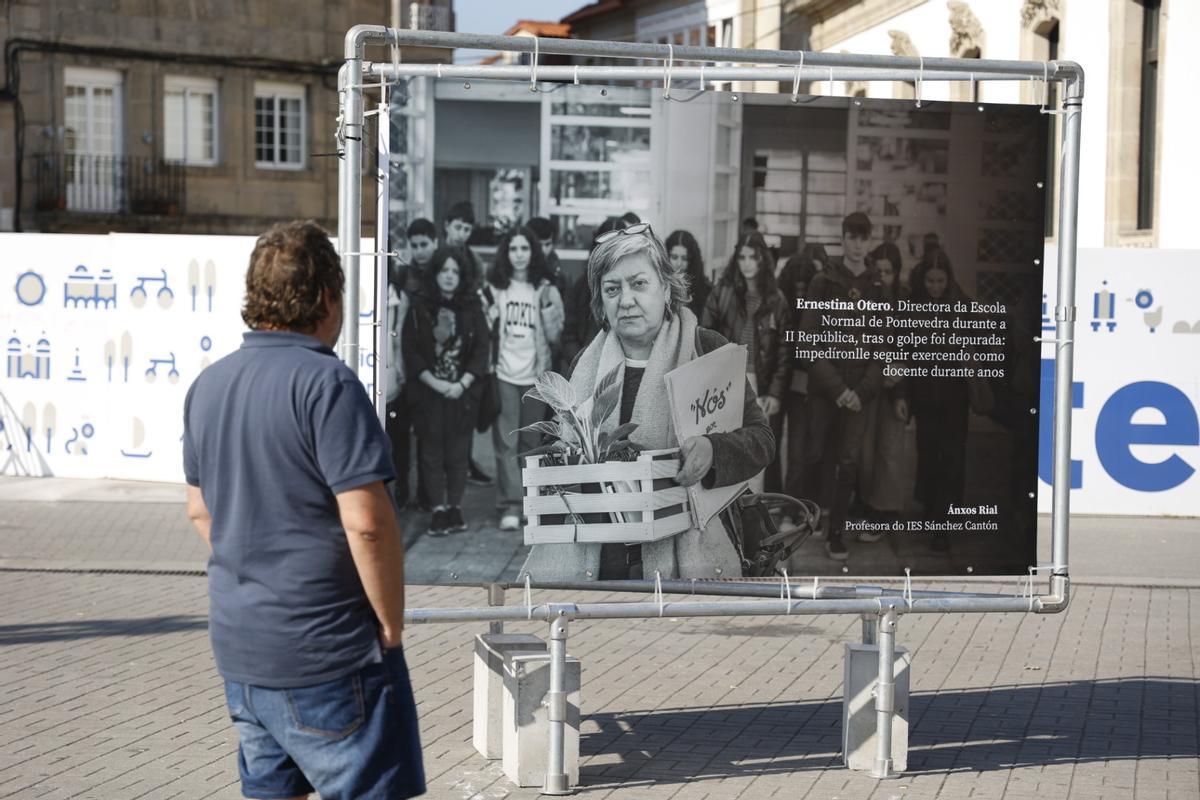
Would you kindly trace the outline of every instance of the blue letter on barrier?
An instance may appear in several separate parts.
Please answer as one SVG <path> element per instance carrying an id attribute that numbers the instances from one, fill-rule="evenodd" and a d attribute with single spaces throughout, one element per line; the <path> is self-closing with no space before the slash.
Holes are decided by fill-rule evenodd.
<path id="1" fill-rule="evenodd" d="M 1130 445 L 1200 445 L 1200 422 L 1187 396 L 1175 386 L 1161 382 L 1145 381 L 1127 385 L 1114 393 L 1102 408 L 1096 423 L 1096 448 L 1099 459 L 1107 472 L 1120 484 L 1138 491 L 1165 491 L 1181 485 L 1196 471 L 1176 453 L 1161 462 L 1149 463 L 1136 458 L 1130 451 Z M 1133 416 L 1140 408 L 1153 408 L 1162 412 L 1164 424 L 1135 424 L 1131 422 Z"/>
<path id="2" fill-rule="evenodd" d="M 1039 477 L 1048 484 L 1053 484 L 1053 450 L 1052 431 L 1053 421 L 1055 361 L 1051 359 L 1041 359 L 1040 393 L 1039 450 Z M 1071 489 L 1079 489 L 1082 485 L 1082 462 L 1078 460 L 1071 460 Z M 1082 408 L 1084 385 L 1080 382 L 1072 382 L 1072 408 Z"/>

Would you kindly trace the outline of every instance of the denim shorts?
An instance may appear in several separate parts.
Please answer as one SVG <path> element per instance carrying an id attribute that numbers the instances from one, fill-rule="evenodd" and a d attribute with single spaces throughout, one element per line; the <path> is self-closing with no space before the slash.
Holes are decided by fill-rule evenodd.
<path id="1" fill-rule="evenodd" d="M 271 689 L 226 680 L 225 691 L 230 714 L 240 737 L 238 760 L 243 796 L 265 800 L 294 797 L 317 791 L 323 800 L 388 800 L 414 797 L 426 791 L 415 703 L 401 647 L 383 652 L 382 661 L 335 680 L 302 688 Z"/>

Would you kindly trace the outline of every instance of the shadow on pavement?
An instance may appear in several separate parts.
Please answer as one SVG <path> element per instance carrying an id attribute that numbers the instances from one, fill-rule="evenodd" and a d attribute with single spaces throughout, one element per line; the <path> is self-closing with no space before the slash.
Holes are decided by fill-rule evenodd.
<path id="1" fill-rule="evenodd" d="M 185 615 L 171 615 L 161 617 L 101 620 L 86 620 L 13 625 L 0 625 L 0 646 L 42 643 L 59 641 L 118 636 L 144 636 L 206 629 L 208 625 L 207 616 Z"/>
<path id="2" fill-rule="evenodd" d="M 1017 767 L 1162 758 L 1196 759 L 1200 754 L 1200 685 L 1191 681 L 1144 677 L 913 694 L 911 698 L 908 774 L 992 771 Z M 827 769 L 841 764 L 841 698 L 816 702 L 722 707 L 703 710 L 678 709 L 591 715 L 587 719 L 601 728 L 581 736 L 581 755 L 594 761 L 581 767 L 581 789 L 702 781 Z M 600 763 L 613 754 L 620 756 L 619 762 Z"/>

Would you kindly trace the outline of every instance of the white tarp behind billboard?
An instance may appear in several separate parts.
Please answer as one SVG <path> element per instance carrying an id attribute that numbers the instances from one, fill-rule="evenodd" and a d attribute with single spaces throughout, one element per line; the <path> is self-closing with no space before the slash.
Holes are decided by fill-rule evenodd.
<path id="1" fill-rule="evenodd" d="M 1195 474 L 1200 462 L 1200 300 L 1200 250 L 1083 249 L 1078 254 L 1076 349 L 1074 368 L 1072 511 L 1095 514 L 1200 516 L 1200 478 Z M 1050 414 L 1043 413 L 1039 457 L 1039 511 L 1050 510 Z M 1042 335 L 1049 340 L 1056 336 L 1054 319 L 1056 252 L 1048 247 Z M 1048 413 L 1052 395 L 1053 347 L 1043 346 L 1041 406 Z"/>
<path id="2" fill-rule="evenodd" d="M 4 333 L 6 361 L 0 395 L 0 473 L 181 481 L 182 402 L 188 386 L 202 367 L 239 346 L 244 328 L 240 318 L 244 274 L 254 238 L 209 236 L 1 234 L 4 282 L 0 286 L 0 331 Z M 1080 251 L 1078 273 L 1072 510 L 1078 513 L 1200 516 L 1200 281 L 1200 251 L 1098 249 Z M 1049 511 L 1051 345 L 1044 346 L 1039 510 Z M 1053 339 L 1055 252 L 1048 247 L 1043 336 Z M 370 352 L 371 290 L 360 291 L 363 353 Z M 364 354 L 359 368 L 368 382 L 373 358 Z"/>
<path id="3" fill-rule="evenodd" d="M 240 346 L 244 326 L 240 317 L 246 268 L 255 237 L 183 236 L 120 234 L 101 236 L 37 234 L 2 234 L 0 238 L 5 284 L 0 287 L 0 327 L 5 343 L 5 365 L 0 393 L 0 474 L 172 481 L 183 481 L 181 457 L 182 407 L 189 384 L 205 366 Z M 373 305 L 370 289 L 359 293 L 363 344 L 369 351 Z M 370 382 L 373 358 L 362 358 L 363 380 Z M 364 268 L 373 269 L 373 260 L 363 259 Z M 362 250 L 369 252 L 374 246 L 364 241 Z"/>

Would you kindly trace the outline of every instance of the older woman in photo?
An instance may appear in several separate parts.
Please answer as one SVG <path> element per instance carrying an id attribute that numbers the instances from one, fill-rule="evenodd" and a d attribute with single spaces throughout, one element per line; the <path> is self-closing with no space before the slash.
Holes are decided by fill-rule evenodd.
<path id="1" fill-rule="evenodd" d="M 680 485 L 727 486 L 747 480 L 762 470 L 774 457 L 775 439 L 749 383 L 745 382 L 743 425 L 738 430 L 676 440 L 671 420 L 664 376 L 673 369 L 727 343 L 721 335 L 699 327 L 695 314 L 687 307 L 688 289 L 685 275 L 673 268 L 663 244 L 645 222 L 599 236 L 588 263 L 587 278 L 592 293 L 591 311 L 602 329 L 573 362 L 570 381 L 579 397 L 590 397 L 600 379 L 616 367 L 621 368 L 621 401 L 602 429 L 610 430 L 629 421 L 638 424 L 630 440 L 648 449 L 680 448 L 681 468 L 674 480 Z M 651 578 L 657 571 L 664 578 L 730 578 L 742 575 L 742 562 L 732 534 L 722 521 L 724 514 L 714 517 L 703 530 L 693 529 L 663 540 L 641 544 L 555 544 L 534 546 L 521 572 L 538 581 Z"/>

